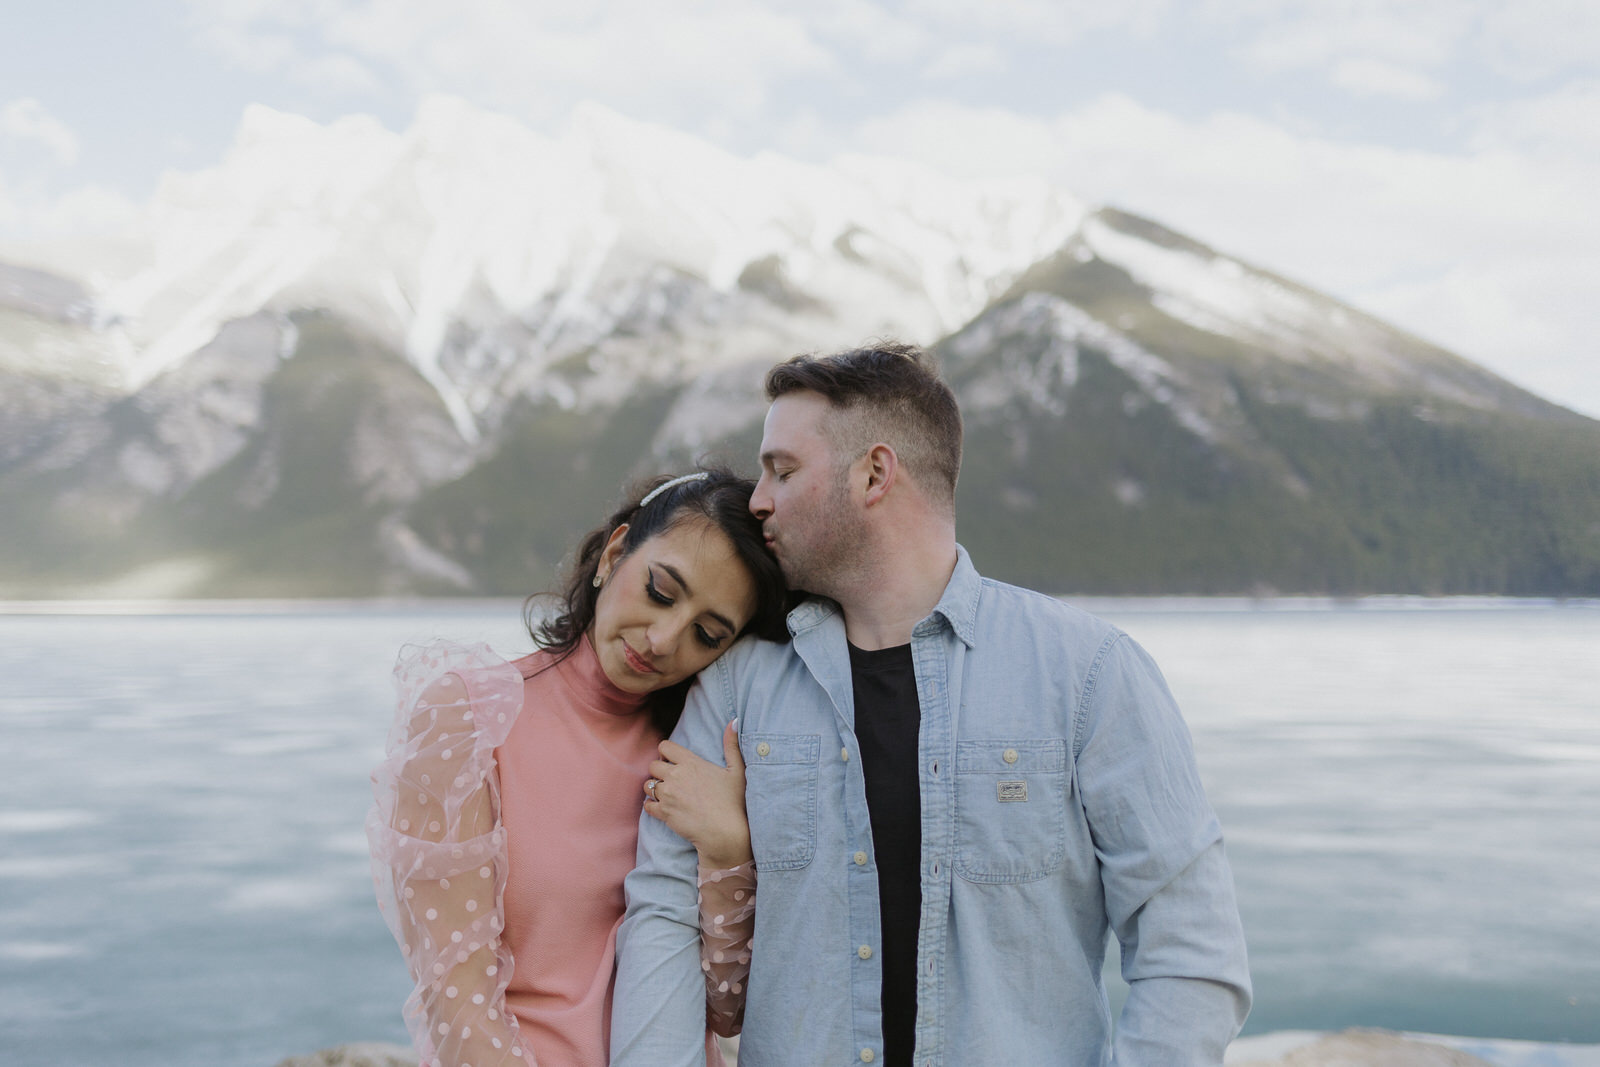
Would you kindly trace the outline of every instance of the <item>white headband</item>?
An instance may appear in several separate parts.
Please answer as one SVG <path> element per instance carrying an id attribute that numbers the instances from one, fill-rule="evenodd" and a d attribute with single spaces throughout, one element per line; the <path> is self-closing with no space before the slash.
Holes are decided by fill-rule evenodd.
<path id="1" fill-rule="evenodd" d="M 664 492 L 677 486 L 690 482 L 706 480 L 711 475 L 705 471 L 699 471 L 672 479 L 662 484 L 651 491 L 640 501 L 639 507 L 642 508 L 648 505 L 651 501 Z"/>

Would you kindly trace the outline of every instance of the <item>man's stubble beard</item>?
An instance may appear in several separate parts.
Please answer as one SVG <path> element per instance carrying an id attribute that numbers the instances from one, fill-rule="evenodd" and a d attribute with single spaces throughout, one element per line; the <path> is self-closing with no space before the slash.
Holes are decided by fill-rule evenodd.
<path id="1" fill-rule="evenodd" d="M 869 553 L 866 521 L 851 507 L 846 471 L 839 471 L 835 479 L 832 491 L 821 507 L 823 511 L 803 558 L 780 558 L 780 567 L 790 588 L 841 600 L 841 594 L 865 571 Z"/>

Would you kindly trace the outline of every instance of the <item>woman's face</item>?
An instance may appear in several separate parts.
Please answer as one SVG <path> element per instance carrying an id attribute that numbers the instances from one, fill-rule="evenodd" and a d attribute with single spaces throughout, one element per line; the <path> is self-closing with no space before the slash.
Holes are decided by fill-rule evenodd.
<path id="1" fill-rule="evenodd" d="M 757 609 L 756 586 L 727 536 L 708 521 L 693 518 L 645 541 L 625 557 L 622 551 L 626 525 L 615 531 L 600 558 L 598 573 L 602 578 L 591 638 L 606 676 L 624 691 L 641 694 L 676 684 L 706 667 L 731 645 Z"/>

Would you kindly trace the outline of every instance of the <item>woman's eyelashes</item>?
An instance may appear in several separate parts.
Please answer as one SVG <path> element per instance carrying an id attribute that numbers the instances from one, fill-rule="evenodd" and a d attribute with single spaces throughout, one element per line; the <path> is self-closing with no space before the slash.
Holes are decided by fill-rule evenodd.
<path id="1" fill-rule="evenodd" d="M 662 592 L 657 585 L 653 569 L 647 572 L 646 592 L 650 599 L 661 606 L 670 607 L 675 603 L 674 599 Z M 708 649 L 718 649 L 726 642 L 726 637 L 715 636 L 703 626 L 697 623 L 694 627 L 696 638 Z"/>

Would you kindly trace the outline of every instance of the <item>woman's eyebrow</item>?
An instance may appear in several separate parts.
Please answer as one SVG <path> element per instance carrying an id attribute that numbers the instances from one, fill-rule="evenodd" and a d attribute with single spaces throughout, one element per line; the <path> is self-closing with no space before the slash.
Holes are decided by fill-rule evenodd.
<path id="1" fill-rule="evenodd" d="M 673 578 L 685 596 L 693 596 L 692 590 L 680 571 L 671 564 L 658 561 L 657 564 Z M 738 629 L 727 617 L 716 611 L 706 611 L 710 616 L 729 630 L 736 633 Z"/>

